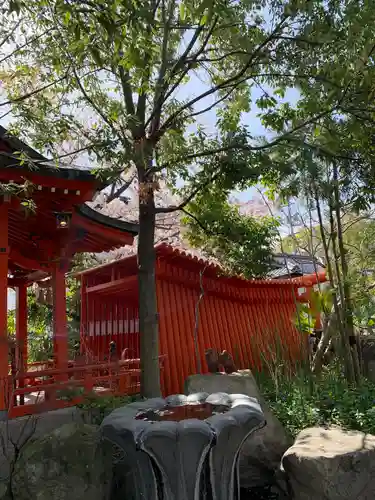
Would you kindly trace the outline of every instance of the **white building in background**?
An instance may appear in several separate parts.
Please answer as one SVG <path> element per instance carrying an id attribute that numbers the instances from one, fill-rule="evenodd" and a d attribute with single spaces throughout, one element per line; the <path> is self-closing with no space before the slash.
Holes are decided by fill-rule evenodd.
<path id="1" fill-rule="evenodd" d="M 15 309 L 16 295 L 14 290 L 10 289 L 8 289 L 8 310 L 13 310 Z"/>

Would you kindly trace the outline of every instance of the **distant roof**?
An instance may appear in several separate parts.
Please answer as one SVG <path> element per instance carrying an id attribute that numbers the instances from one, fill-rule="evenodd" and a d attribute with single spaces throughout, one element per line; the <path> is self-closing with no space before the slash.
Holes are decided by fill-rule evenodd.
<path id="1" fill-rule="evenodd" d="M 268 276 L 273 278 L 280 277 L 284 277 L 291 275 L 299 276 L 313 274 L 320 271 L 325 268 L 325 265 L 320 261 L 314 257 L 307 254 L 297 254 L 277 253 L 273 255 L 273 262 L 272 267 L 274 268 L 268 274 Z"/>
<path id="2" fill-rule="evenodd" d="M 267 273 L 267 277 L 271 279 L 285 279 L 294 277 L 303 276 L 303 274 L 299 266 L 295 265 L 296 266 L 285 266 L 280 268 L 274 269 Z"/>
<path id="3" fill-rule="evenodd" d="M 306 260 L 310 261 L 314 261 L 321 264 L 322 265 L 320 261 L 315 257 L 306 253 L 302 254 L 290 253 L 274 253 L 273 256 L 277 258 L 283 258 L 285 257 L 290 258 L 297 261 L 302 261 Z"/>

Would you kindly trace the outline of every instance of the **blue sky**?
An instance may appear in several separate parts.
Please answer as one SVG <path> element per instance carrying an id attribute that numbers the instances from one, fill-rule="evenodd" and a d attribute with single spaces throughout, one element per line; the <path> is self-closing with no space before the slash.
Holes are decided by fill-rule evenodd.
<path id="1" fill-rule="evenodd" d="M 255 103 L 258 98 L 263 94 L 263 90 L 272 95 L 272 89 L 266 85 L 262 85 L 262 90 L 258 87 L 254 86 L 252 90 L 252 106 L 251 111 L 247 113 L 243 113 L 242 119 L 242 123 L 248 127 L 250 134 L 254 137 L 263 136 L 271 139 L 272 133 L 264 128 L 258 116 L 260 112 Z M 176 97 L 181 100 L 190 99 L 200 95 L 208 89 L 207 86 L 198 75 L 192 77 L 189 83 L 179 91 Z M 214 108 L 210 111 L 199 116 L 199 125 L 204 126 L 208 133 L 215 133 L 216 121 L 216 113 Z M 254 198 L 260 198 L 255 188 L 251 188 L 245 191 L 233 193 L 235 197 L 242 202 L 247 202 Z M 284 99 L 274 96 L 281 102 L 289 102 L 292 106 L 296 103 L 299 97 L 299 92 L 292 88 L 287 91 Z M 215 102 L 214 96 L 209 96 L 196 104 L 195 111 L 208 107 Z M 189 131 L 194 131 L 195 127 L 191 126 Z"/>

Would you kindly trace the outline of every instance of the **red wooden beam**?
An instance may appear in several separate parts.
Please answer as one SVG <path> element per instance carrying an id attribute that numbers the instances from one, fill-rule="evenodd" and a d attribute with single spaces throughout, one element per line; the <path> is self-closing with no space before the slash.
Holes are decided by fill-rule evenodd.
<path id="1" fill-rule="evenodd" d="M 66 369 L 68 366 L 68 339 L 67 326 L 66 303 L 66 289 L 65 274 L 56 266 L 53 271 L 53 299 L 54 333 L 54 356 L 57 368 L 60 369 Z M 65 380 L 68 376 L 63 376 L 61 380 Z"/>
<path id="2" fill-rule="evenodd" d="M 8 388 L 8 345 L 7 322 L 7 297 L 8 275 L 8 255 L 9 251 L 8 244 L 8 203 L 3 201 L 0 204 L 0 290 L 0 414 L 7 410 Z"/>
<path id="3" fill-rule="evenodd" d="M 23 285 L 18 286 L 16 293 L 16 332 L 17 364 L 17 368 L 23 373 L 27 371 L 27 287 L 24 283 Z"/>
<path id="4" fill-rule="evenodd" d="M 13 288 L 24 285 L 27 281 L 25 279 L 21 278 L 8 278 L 8 286 L 9 288 Z"/>
<path id="5" fill-rule="evenodd" d="M 39 185 L 44 187 L 47 189 L 51 188 L 56 188 L 64 190 L 67 189 L 73 191 L 80 191 L 80 193 L 76 199 L 76 204 L 80 204 L 86 201 L 91 200 L 99 185 L 99 181 L 95 180 L 91 181 L 87 181 L 74 179 L 67 179 L 59 177 L 43 175 L 33 172 L 28 172 L 22 169 L 14 169 L 9 168 L 5 169 L 2 169 L 0 173 L 0 179 L 3 181 L 9 181 L 11 180 L 16 183 L 24 183 L 25 179 L 27 179 L 35 185 Z M 50 192 L 51 198 L 56 196 L 55 193 Z"/>
<path id="6" fill-rule="evenodd" d="M 27 360 L 28 356 L 27 341 L 27 286 L 24 284 L 17 287 L 16 294 L 16 366 L 18 371 L 22 374 L 27 371 Z M 21 389 L 24 385 L 24 380 L 21 380 L 19 386 Z M 24 397 L 22 394 L 21 399 L 21 404 L 24 404 Z"/>
<path id="7" fill-rule="evenodd" d="M 19 251 L 14 248 L 11 248 L 9 254 L 9 260 L 12 261 L 20 267 L 30 270 L 48 271 L 51 267 L 47 263 L 44 265 L 37 261 L 31 258 L 23 256 Z"/>
<path id="8" fill-rule="evenodd" d="M 99 293 L 108 292 L 112 293 L 118 291 L 132 290 L 136 285 L 137 287 L 138 280 L 137 276 L 128 276 L 130 277 L 123 278 L 118 280 L 112 281 L 106 283 L 88 287 L 86 287 L 86 293 Z"/>

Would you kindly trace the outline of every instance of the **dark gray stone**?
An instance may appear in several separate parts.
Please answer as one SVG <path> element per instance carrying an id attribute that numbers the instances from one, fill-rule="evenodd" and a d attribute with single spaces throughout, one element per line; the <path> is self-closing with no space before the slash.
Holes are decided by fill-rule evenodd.
<path id="1" fill-rule="evenodd" d="M 195 375 L 189 376 L 185 383 L 185 393 L 189 394 L 198 392 L 217 393 L 224 392 L 237 400 L 232 404 L 232 408 L 239 404 L 241 394 L 253 401 L 260 404 L 267 423 L 265 427 L 250 435 L 242 445 L 240 460 L 240 474 L 241 486 L 246 489 L 267 483 L 273 479 L 279 467 L 282 456 L 293 442 L 287 434 L 278 419 L 273 415 L 261 394 L 250 370 L 241 370 L 232 374 L 225 374 L 219 373 L 215 374 Z"/>
<path id="2" fill-rule="evenodd" d="M 188 397 L 179 395 L 172 396 L 163 401 L 159 399 L 133 403 L 114 412 L 104 419 L 101 428 L 104 438 L 122 450 L 121 458 L 115 468 L 115 481 L 120 484 L 121 496 L 115 496 L 116 500 L 122 498 L 129 500 L 157 500 L 161 492 L 163 500 L 204 500 L 212 497 L 218 500 L 233 500 L 238 498 L 239 491 L 238 470 L 238 458 L 241 447 L 248 436 L 266 423 L 259 404 L 253 399 L 241 394 L 233 396 L 224 393 L 208 395 L 201 392 Z M 184 403 L 189 405 L 204 402 L 226 409 L 225 413 L 213 415 L 205 420 L 189 419 L 178 421 L 151 421 L 135 419 L 137 415 L 150 409 L 163 410 L 171 406 L 178 406 Z"/>

